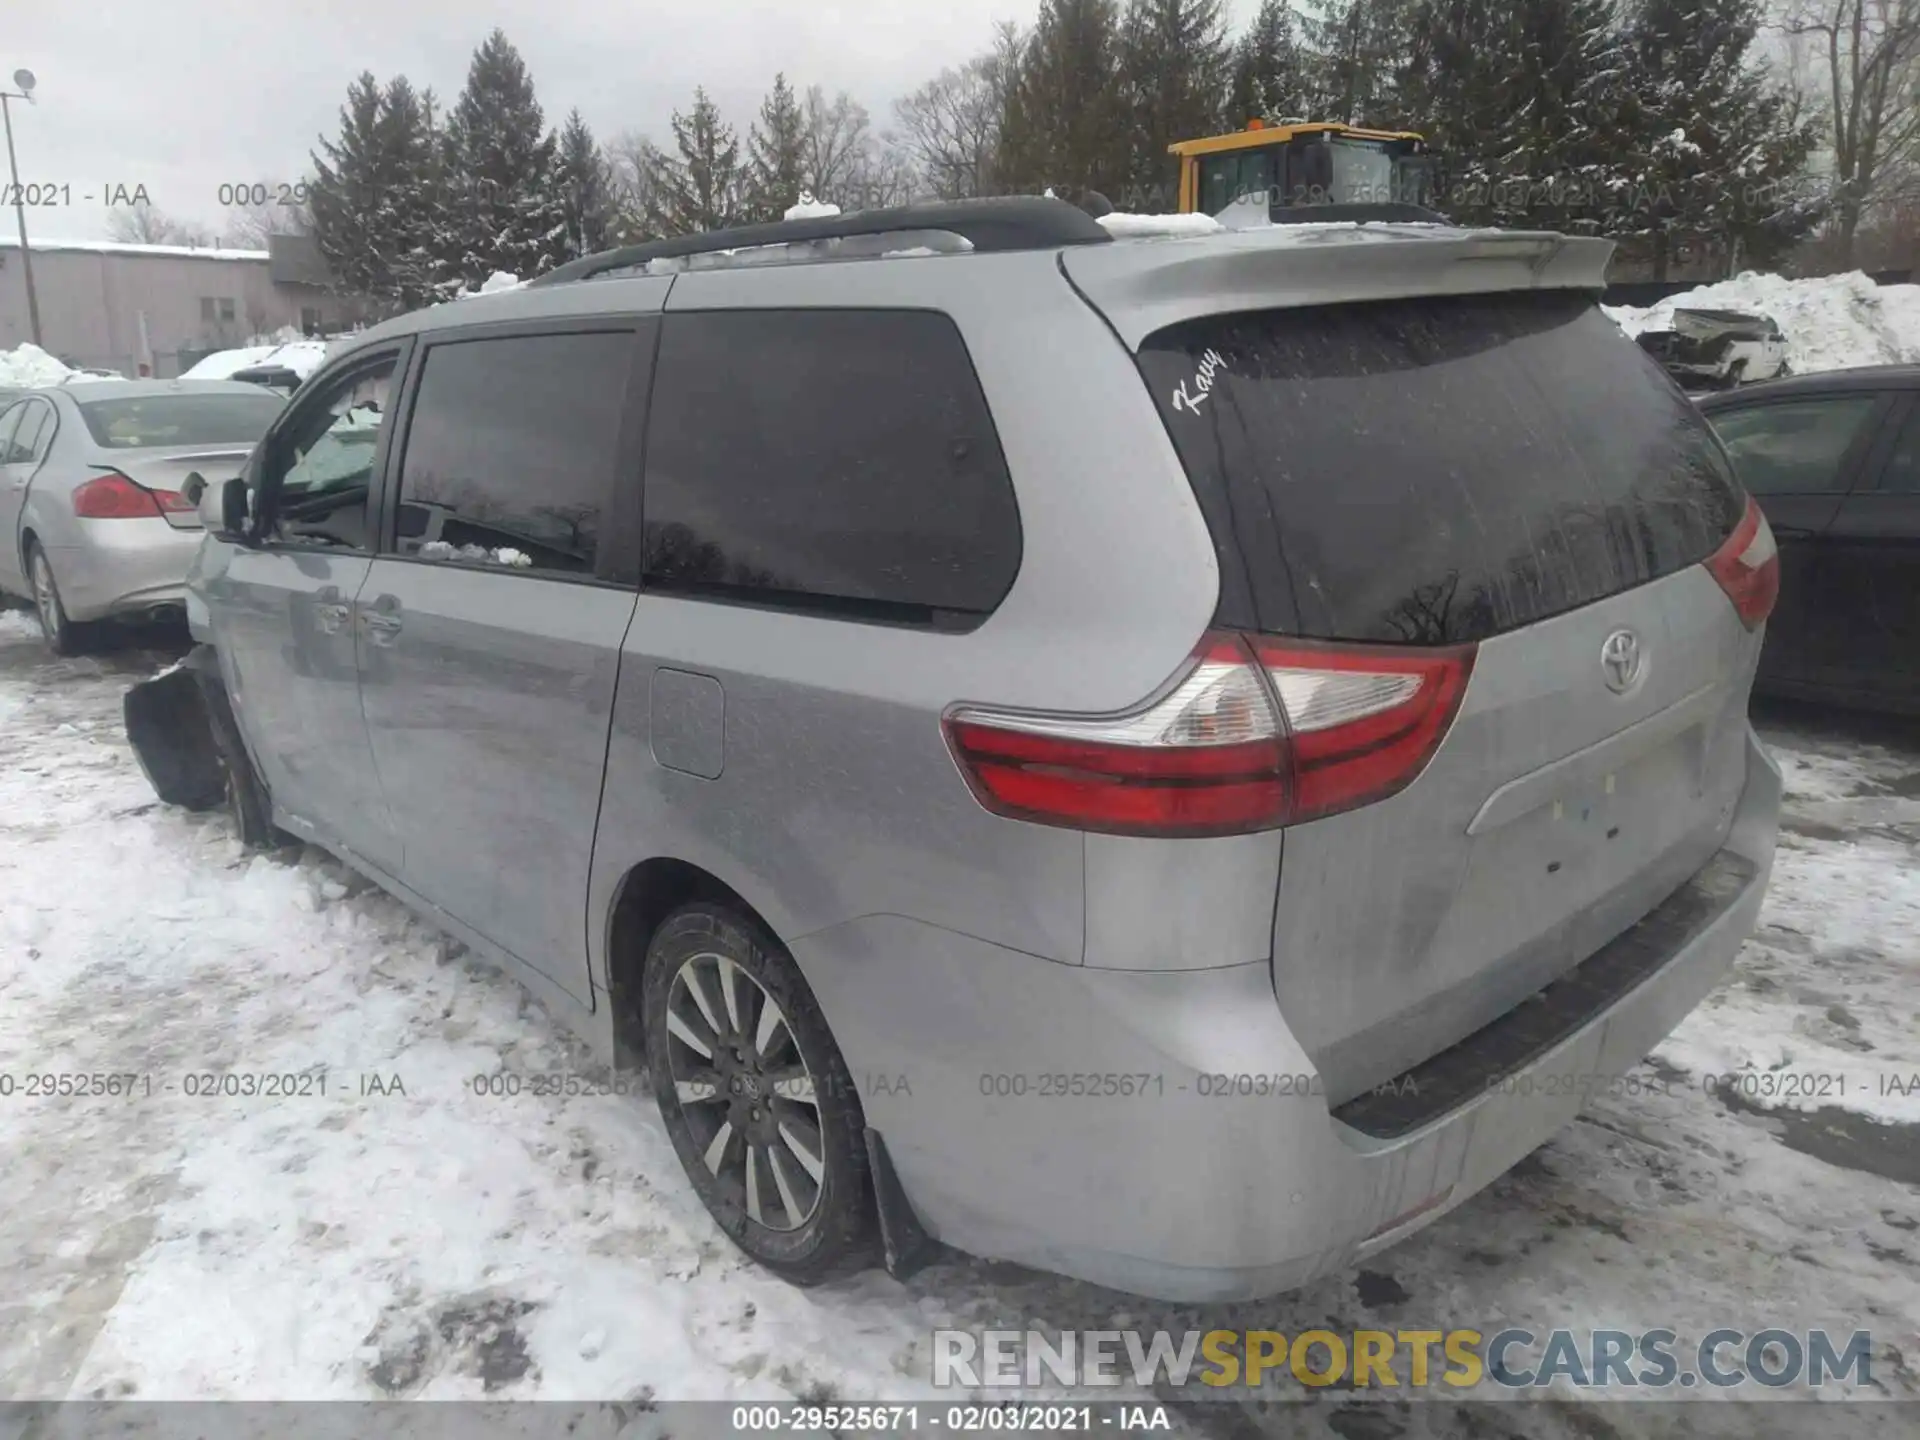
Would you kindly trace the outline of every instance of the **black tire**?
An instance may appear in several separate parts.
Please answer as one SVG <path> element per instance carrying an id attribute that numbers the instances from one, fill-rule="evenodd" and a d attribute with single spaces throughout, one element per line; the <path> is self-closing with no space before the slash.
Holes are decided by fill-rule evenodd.
<path id="1" fill-rule="evenodd" d="M 294 839 L 272 824 L 270 799 L 250 760 L 224 687 L 214 680 L 202 682 L 207 713 L 216 752 L 225 778 L 224 793 L 226 807 L 240 841 L 249 849 L 270 850 L 284 847 Z"/>
<path id="2" fill-rule="evenodd" d="M 816 1000 L 792 957 L 759 926 L 722 905 L 695 903 L 676 911 L 656 930 L 648 949 L 642 991 L 650 1079 L 666 1127 L 690 1181 L 717 1223 L 744 1253 L 793 1283 L 811 1286 L 864 1267 L 877 1260 L 877 1231 L 860 1099 Z M 717 1042 L 710 1066 L 669 1027 L 671 1008 L 688 1004 L 682 971 L 691 966 L 721 1024 L 705 1036 Z M 800 1103 L 768 1091 L 772 1073 L 791 1075 L 796 1054 L 813 1099 Z M 712 991 L 724 961 L 753 983 L 737 991 L 739 1015 Z M 714 1097 L 683 1099 L 676 1074 L 720 1074 Z M 769 999 L 776 1005 L 792 1048 L 776 1034 L 761 1053 L 755 1037 Z M 718 1171 L 705 1162 L 722 1128 L 738 1124 L 720 1144 Z M 812 1178 L 802 1156 L 820 1161 L 822 1174 L 807 1188 L 802 1177 Z M 751 1176 L 761 1197 L 757 1219 L 746 1195 Z M 797 1144 L 782 1139 L 782 1132 L 803 1137 Z M 792 1205 L 793 1189 L 801 1190 L 801 1205 Z"/>
<path id="3" fill-rule="evenodd" d="M 26 570 L 36 615 L 41 627 L 43 638 L 50 651 L 57 656 L 70 657 L 83 653 L 90 633 L 82 626 L 67 617 L 50 561 L 36 538 L 28 543 L 25 554 Z"/>

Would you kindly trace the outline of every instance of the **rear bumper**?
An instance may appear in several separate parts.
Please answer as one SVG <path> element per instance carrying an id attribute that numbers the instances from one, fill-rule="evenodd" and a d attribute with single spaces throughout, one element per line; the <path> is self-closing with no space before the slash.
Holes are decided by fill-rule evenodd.
<path id="1" fill-rule="evenodd" d="M 934 1237 L 973 1254 L 1013 1260 L 1140 1294 L 1180 1301 L 1249 1299 L 1294 1288 L 1390 1245 L 1460 1204 L 1570 1122 L 1588 1099 L 1641 1060 L 1717 983 L 1755 923 L 1771 868 L 1781 788 L 1779 772 L 1748 730 L 1748 779 L 1725 846 L 1670 904 L 1649 917 L 1633 967 L 1591 975 L 1590 1009 L 1516 1047 L 1453 1059 L 1455 1090 L 1435 1113 L 1384 1123 L 1347 1105 L 1330 1112 L 1310 1061 L 1281 1018 L 1266 963 L 1187 972 L 1106 972 L 1039 961 L 894 917 L 876 917 L 798 941 L 793 947 L 842 1043 L 870 1125 L 882 1133 L 910 1204 Z"/>
<path id="2" fill-rule="evenodd" d="M 65 610 L 72 620 L 86 621 L 147 611 L 162 606 L 185 606 L 185 578 L 204 536 L 204 530 L 178 530 L 158 518 L 76 521 L 84 543 L 50 547 L 48 552 Z"/>

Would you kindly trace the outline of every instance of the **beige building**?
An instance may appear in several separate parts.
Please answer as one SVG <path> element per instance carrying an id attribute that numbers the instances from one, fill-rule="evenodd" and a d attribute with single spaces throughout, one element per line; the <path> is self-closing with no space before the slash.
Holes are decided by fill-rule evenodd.
<path id="1" fill-rule="evenodd" d="M 311 335 L 338 333 L 369 317 L 367 305 L 334 289 L 310 237 L 272 236 L 266 251 L 30 238 L 34 283 L 44 349 L 71 366 L 105 368 L 124 374 L 177 375 L 205 354 L 273 335 L 285 326 Z M 0 349 L 9 349 L 33 338 L 18 238 L 0 238 Z"/>

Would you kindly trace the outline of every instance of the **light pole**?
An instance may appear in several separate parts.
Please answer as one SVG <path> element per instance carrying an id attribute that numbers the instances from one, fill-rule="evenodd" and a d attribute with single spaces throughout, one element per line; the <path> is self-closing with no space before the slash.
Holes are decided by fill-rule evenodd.
<path id="1" fill-rule="evenodd" d="M 20 98 L 31 104 L 36 78 L 30 70 L 22 68 L 13 73 L 13 82 L 21 88 L 16 92 L 0 91 L 0 120 L 4 120 L 4 126 L 19 238 L 24 281 L 26 290 L 33 343 L 39 347 L 42 342 L 42 334 L 25 219 L 24 196 L 20 182 L 12 134 L 9 99 Z"/>

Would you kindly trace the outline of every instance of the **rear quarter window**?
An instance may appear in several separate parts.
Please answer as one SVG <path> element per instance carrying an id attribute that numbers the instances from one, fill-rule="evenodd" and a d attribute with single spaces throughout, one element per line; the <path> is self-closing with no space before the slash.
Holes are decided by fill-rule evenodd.
<path id="1" fill-rule="evenodd" d="M 1020 529 L 1014 493 L 986 402 L 958 329 L 946 315 L 915 310 L 707 311 L 665 317 L 646 443 L 644 581 L 652 588 L 883 621 L 968 627 L 993 610 L 1009 589 L 1020 562 Z"/>
<path id="2" fill-rule="evenodd" d="M 1509 631 L 1661 577 L 1707 557 L 1735 527 L 1745 501 L 1724 455 L 1705 422 L 1677 387 L 1583 295 L 1543 292 L 1416 299 L 1211 316 L 1150 335 L 1137 359 L 1205 512 L 1221 562 L 1220 622 L 1237 628 L 1336 640 L 1452 645 Z"/>

